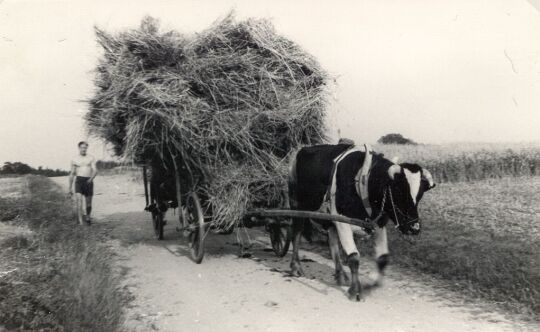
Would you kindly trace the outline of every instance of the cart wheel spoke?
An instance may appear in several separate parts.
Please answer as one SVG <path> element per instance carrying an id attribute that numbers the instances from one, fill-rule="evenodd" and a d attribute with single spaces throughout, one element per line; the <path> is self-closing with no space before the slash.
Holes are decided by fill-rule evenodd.
<path id="1" fill-rule="evenodd" d="M 204 255 L 204 236 L 205 232 L 204 221 L 204 217 L 201 206 L 200 201 L 196 193 L 191 193 L 187 198 L 186 203 L 187 215 L 186 213 L 187 222 L 191 229 L 188 237 L 190 250 L 190 255 L 193 261 L 199 264 L 202 262 Z"/>
<path id="2" fill-rule="evenodd" d="M 158 240 L 162 240 L 163 238 L 163 230 L 164 226 L 163 217 L 163 213 L 159 212 L 152 212 L 152 219 L 154 231 L 155 235 Z"/>

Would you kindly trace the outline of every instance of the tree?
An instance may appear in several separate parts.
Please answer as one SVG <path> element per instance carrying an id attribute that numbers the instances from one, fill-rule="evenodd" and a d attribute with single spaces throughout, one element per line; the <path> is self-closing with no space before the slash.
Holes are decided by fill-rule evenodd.
<path id="1" fill-rule="evenodd" d="M 381 137 L 377 142 L 381 144 L 407 144 L 416 145 L 417 143 L 412 140 L 408 138 L 403 137 L 401 134 L 397 133 L 391 133 Z"/>
<path id="2" fill-rule="evenodd" d="M 32 172 L 33 168 L 26 164 L 21 162 L 5 162 L 4 165 L 1 170 L 1 173 L 6 174 L 28 174 Z"/>

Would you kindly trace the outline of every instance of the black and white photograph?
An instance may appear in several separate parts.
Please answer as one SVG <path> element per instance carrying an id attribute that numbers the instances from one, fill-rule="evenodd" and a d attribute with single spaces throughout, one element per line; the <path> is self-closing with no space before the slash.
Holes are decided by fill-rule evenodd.
<path id="1" fill-rule="evenodd" d="M 540 0 L 0 0 L 0 332 L 22 331 L 127 332 L 264 332 L 458 332 L 540 331 Z"/>

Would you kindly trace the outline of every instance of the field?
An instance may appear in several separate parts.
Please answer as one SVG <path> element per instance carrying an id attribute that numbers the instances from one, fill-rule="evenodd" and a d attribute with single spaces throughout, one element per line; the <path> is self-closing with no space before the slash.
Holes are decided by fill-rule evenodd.
<path id="1" fill-rule="evenodd" d="M 375 151 L 384 153 L 388 158 L 399 157 L 399 162 L 410 162 L 417 163 L 429 169 L 437 183 L 466 181 L 499 178 L 506 176 L 529 176 L 540 175 L 540 143 L 484 144 L 456 143 L 441 145 L 383 145 L 377 144 L 372 147 Z"/>
<path id="2" fill-rule="evenodd" d="M 451 281 L 454 288 L 464 290 L 467 294 L 485 298 L 492 302 L 500 304 L 515 313 L 527 315 L 533 319 L 538 319 L 540 315 L 540 211 L 538 204 L 540 197 L 540 177 L 522 177 L 480 181 L 469 183 L 442 184 L 425 196 L 421 204 L 421 215 L 423 219 L 423 235 L 412 244 L 405 241 L 395 232 L 391 232 L 390 241 L 393 260 L 403 266 L 432 274 Z"/>
<path id="3" fill-rule="evenodd" d="M 420 213 L 423 220 L 423 234 L 411 244 L 394 232 L 390 232 L 392 260 L 400 265 L 451 281 L 452 287 L 501 305 L 512 312 L 526 315 L 535 320 L 540 318 L 540 206 L 540 179 L 537 175 L 540 170 L 540 146 L 536 144 L 454 144 L 441 146 L 427 145 L 374 145 L 374 150 L 390 158 L 398 156 L 400 162 L 415 162 L 429 169 L 433 174 L 438 184 L 436 188 L 424 196 L 420 206 Z"/>

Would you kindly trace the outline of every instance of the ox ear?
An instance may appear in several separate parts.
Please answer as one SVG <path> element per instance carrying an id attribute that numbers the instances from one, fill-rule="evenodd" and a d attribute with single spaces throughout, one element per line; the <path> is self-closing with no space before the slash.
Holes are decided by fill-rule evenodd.
<path id="1" fill-rule="evenodd" d="M 397 174 L 401 173 L 402 169 L 400 165 L 395 164 L 391 166 L 390 166 L 388 170 L 388 174 L 391 180 L 394 180 L 396 174 Z"/>
<path id="2" fill-rule="evenodd" d="M 435 187 L 436 185 L 430 172 L 426 169 L 422 169 L 422 180 L 427 182 L 428 185 L 426 191 L 431 189 Z"/>

